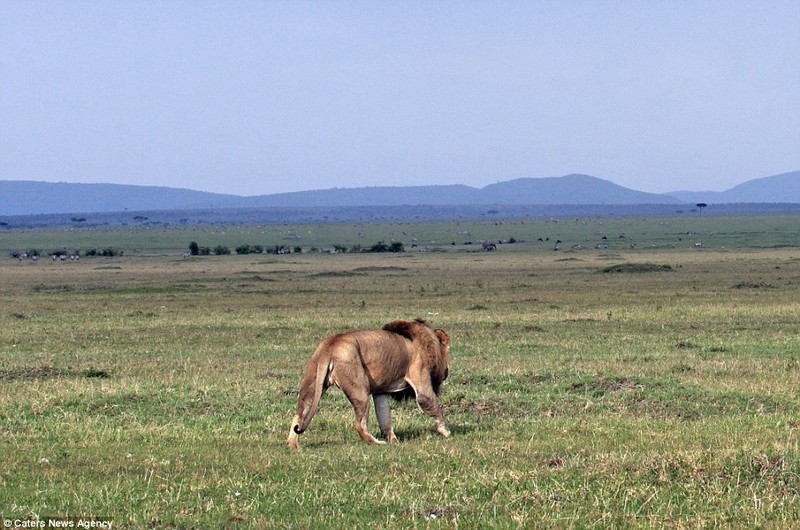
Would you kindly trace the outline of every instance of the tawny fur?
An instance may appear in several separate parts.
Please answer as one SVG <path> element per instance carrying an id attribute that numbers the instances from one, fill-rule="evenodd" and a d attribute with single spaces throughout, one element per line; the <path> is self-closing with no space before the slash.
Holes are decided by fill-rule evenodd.
<path id="1" fill-rule="evenodd" d="M 343 391 L 353 406 L 356 417 L 356 429 L 364 442 L 376 444 L 384 443 L 373 436 L 368 430 L 369 396 L 373 396 L 382 438 L 391 443 L 397 443 L 397 436 L 393 433 L 387 395 L 413 391 L 419 406 L 436 421 L 438 432 L 445 437 L 451 435 L 444 421 L 442 409 L 437 397 L 442 383 L 448 376 L 449 336 L 442 329 L 434 329 L 422 320 L 390 322 L 382 330 L 354 331 L 328 337 L 318 346 L 308 363 L 299 396 L 297 412 L 292 421 L 287 446 L 291 448 L 299 448 L 299 435 L 305 431 L 318 410 L 322 396 L 330 385 L 336 385 Z"/>

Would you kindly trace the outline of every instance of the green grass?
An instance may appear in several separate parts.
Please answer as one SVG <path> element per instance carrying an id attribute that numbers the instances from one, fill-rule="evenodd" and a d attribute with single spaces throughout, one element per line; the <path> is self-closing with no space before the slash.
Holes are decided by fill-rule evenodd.
<path id="1" fill-rule="evenodd" d="M 54 251 L 63 250 L 70 252 L 111 248 L 129 255 L 182 255 L 192 241 L 206 247 L 227 246 L 233 254 L 238 245 L 262 245 L 265 250 L 281 246 L 289 248 L 300 247 L 305 251 L 342 247 L 349 250 L 357 246 L 368 249 L 377 242 L 402 242 L 408 251 L 414 249 L 462 251 L 478 251 L 482 240 L 500 242 L 500 250 L 549 253 L 554 250 L 556 241 L 561 240 L 561 251 L 588 251 L 600 247 L 609 251 L 692 249 L 696 243 L 702 243 L 703 248 L 716 250 L 744 248 L 762 249 L 796 247 L 800 233 L 796 215 L 722 217 L 717 216 L 684 215 L 673 217 L 647 217 L 487 220 L 393 222 L 250 226 L 246 225 L 192 227 L 175 226 L 154 228 L 137 227 L 9 230 L 0 228 L 0 256 L 16 251 L 37 250 L 47 256 Z"/>
<path id="2" fill-rule="evenodd" d="M 107 516 L 124 528 L 474 528 L 788 528 L 800 526 L 800 397 L 800 253 L 780 243 L 791 239 L 790 223 L 774 218 L 719 220 L 702 218 L 691 222 L 715 224 L 715 235 L 749 229 L 718 248 L 667 245 L 682 221 L 642 221 L 637 230 L 650 233 L 650 246 L 556 251 L 531 237 L 554 223 L 514 224 L 524 243 L 501 245 L 497 253 L 471 252 L 464 245 L 434 253 L 250 255 L 185 259 L 143 248 L 141 256 L 84 259 L 74 263 L 0 261 L 0 513 L 7 519 L 52 516 Z M 439 438 L 432 422 L 411 403 L 391 404 L 400 446 L 367 447 L 355 433 L 353 412 L 343 393 L 331 388 L 296 453 L 284 447 L 305 364 L 317 343 L 328 334 L 419 316 L 448 331 L 452 339 L 451 373 L 441 396 L 453 437 Z M 381 227 L 349 225 L 325 234 L 329 244 L 372 229 L 367 242 L 389 239 Z M 600 220 L 570 223 L 570 234 L 594 233 Z M 169 247 L 189 235 L 164 232 L 152 249 Z M 425 224 L 423 238 L 457 228 L 448 224 Z M 492 226 L 474 222 L 472 239 L 489 238 Z M 629 220 L 603 220 L 604 231 Z M 752 236 L 785 226 L 782 235 Z M 3 232 L 4 243 L 22 234 Z"/>

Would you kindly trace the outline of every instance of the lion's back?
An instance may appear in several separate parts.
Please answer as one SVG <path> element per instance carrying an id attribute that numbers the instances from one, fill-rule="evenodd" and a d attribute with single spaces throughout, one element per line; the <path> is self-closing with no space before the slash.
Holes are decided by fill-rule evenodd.
<path id="1" fill-rule="evenodd" d="M 409 349 L 410 341 L 395 333 L 380 330 L 354 332 L 353 334 L 358 343 L 358 347 L 362 362 L 376 391 L 377 390 L 387 390 L 387 387 L 394 387 L 402 383 L 407 373 L 410 362 L 410 353 Z"/>

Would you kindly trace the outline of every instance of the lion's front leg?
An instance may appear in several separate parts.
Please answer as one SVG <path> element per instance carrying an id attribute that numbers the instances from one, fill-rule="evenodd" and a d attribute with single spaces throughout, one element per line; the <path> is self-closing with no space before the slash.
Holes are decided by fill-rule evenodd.
<path id="1" fill-rule="evenodd" d="M 437 398 L 431 386 L 428 382 L 423 382 L 415 390 L 417 398 L 417 402 L 421 409 L 430 416 L 435 419 L 437 432 L 444 437 L 449 437 L 451 433 L 445 423 L 442 407 Z"/>
<path id="2" fill-rule="evenodd" d="M 399 443 L 399 442 L 393 430 L 390 407 L 389 406 L 389 394 L 374 394 L 373 399 L 375 404 L 376 414 L 380 428 L 381 433 L 381 437 L 390 443 Z"/>
<path id="3" fill-rule="evenodd" d="M 435 419 L 437 432 L 444 437 L 448 437 L 452 434 L 445 423 L 442 406 L 439 404 L 435 394 L 431 393 L 430 395 L 417 395 L 417 401 L 420 406 L 427 414 Z"/>

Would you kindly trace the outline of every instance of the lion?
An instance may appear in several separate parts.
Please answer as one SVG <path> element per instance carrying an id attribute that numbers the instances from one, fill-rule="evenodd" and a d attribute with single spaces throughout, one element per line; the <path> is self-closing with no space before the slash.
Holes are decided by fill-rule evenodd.
<path id="1" fill-rule="evenodd" d="M 292 421 L 287 444 L 288 448 L 299 448 L 299 435 L 304 432 L 319 409 L 321 398 L 329 386 L 335 385 L 343 391 L 352 405 L 356 416 L 356 430 L 363 441 L 370 444 L 399 443 L 393 430 L 388 400 L 390 395 L 409 395 L 412 391 L 421 409 L 435 419 L 437 430 L 444 438 L 451 435 L 445 423 L 442 408 L 437 398 L 442 384 L 448 375 L 448 362 L 450 339 L 445 331 L 433 328 L 421 319 L 412 321 L 395 321 L 385 325 L 381 330 L 352 331 L 328 337 L 320 343 L 309 361 L 301 387 L 296 414 Z M 370 394 L 374 400 L 382 441 L 374 437 L 368 429 L 369 403 Z"/>

